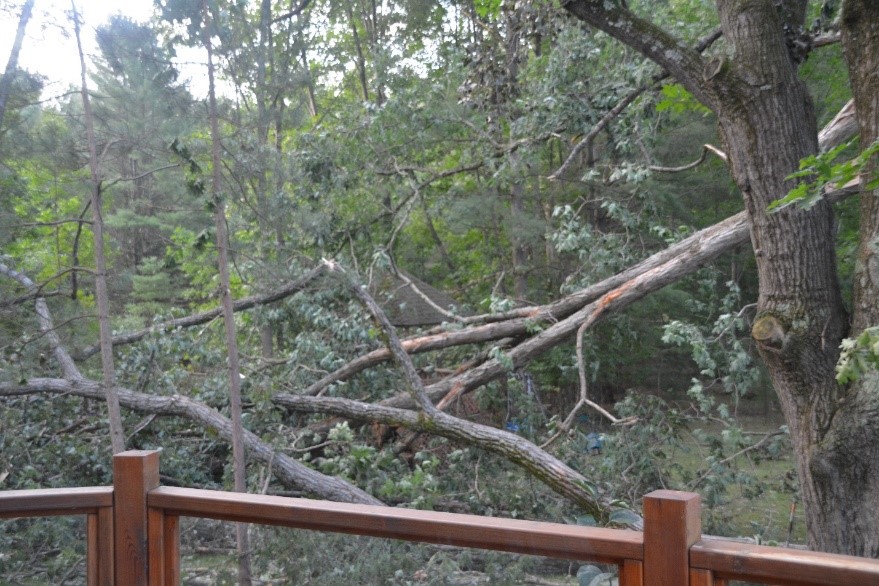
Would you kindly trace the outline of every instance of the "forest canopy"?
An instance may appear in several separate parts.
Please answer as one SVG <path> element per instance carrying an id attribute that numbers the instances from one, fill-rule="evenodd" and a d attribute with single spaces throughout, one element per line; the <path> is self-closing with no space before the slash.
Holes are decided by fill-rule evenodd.
<path id="1" fill-rule="evenodd" d="M 792 503 L 801 503 L 793 536 L 815 549 L 877 557 L 879 311 L 875 161 L 878 148 L 879 7 L 868 1 L 605 0 L 252 2 L 157 0 L 150 21 L 83 22 L 75 7 L 53 25 L 76 37 L 93 30 L 99 51 L 81 53 L 82 79 L 64 91 L 17 62 L 35 2 L 0 1 L 0 14 L 21 30 L 0 83 L 0 489 L 110 484 L 110 455 L 123 449 L 162 449 L 163 480 L 172 484 L 637 528 L 640 497 L 657 487 L 699 491 L 709 507 L 709 532 L 791 541 L 795 517 L 737 520 L 751 501 L 784 515 Z M 23 543 L 38 552 L 40 537 L 0 528 L 0 544 Z M 25 554 L 0 559 L 0 573 L 22 572 L 29 562 Z M 247 552 L 247 530 L 238 530 L 238 547 Z"/>

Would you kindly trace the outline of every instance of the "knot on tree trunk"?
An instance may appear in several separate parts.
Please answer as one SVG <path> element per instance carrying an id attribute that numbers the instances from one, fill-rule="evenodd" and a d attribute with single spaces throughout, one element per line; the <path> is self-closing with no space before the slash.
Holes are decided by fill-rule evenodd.
<path id="1" fill-rule="evenodd" d="M 785 344 L 787 337 L 786 329 L 780 320 L 775 315 L 763 315 L 756 319 L 752 327 L 751 334 L 756 341 L 763 346 L 777 350 L 781 350 Z"/>

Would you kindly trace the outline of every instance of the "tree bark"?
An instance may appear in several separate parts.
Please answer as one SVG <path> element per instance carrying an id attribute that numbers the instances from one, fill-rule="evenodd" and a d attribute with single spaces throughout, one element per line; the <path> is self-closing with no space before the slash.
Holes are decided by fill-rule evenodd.
<path id="1" fill-rule="evenodd" d="M 609 504 L 601 500 L 592 484 L 579 473 L 524 438 L 502 430 L 457 418 L 442 412 L 435 412 L 427 416 L 420 412 L 338 398 L 300 396 L 282 393 L 272 399 L 277 403 L 299 412 L 320 413 L 354 419 L 373 421 L 407 428 L 444 437 L 497 454 L 518 465 L 553 490 L 575 504 L 582 507 L 599 520 L 606 520 L 609 509 Z"/>
<path id="2" fill-rule="evenodd" d="M 95 295 L 98 315 L 100 338 L 100 348 L 104 389 L 108 410 L 109 428 L 113 454 L 119 453 L 125 450 L 125 437 L 118 398 L 115 392 L 115 373 L 112 340 L 112 331 L 109 316 L 109 298 L 107 286 L 107 270 L 104 250 L 102 194 L 102 189 L 94 125 L 94 119 L 87 86 L 87 71 L 80 36 L 79 14 L 74 1 L 71 0 L 72 16 L 81 70 L 81 92 L 88 145 L 91 195 L 90 201 L 93 217 L 92 228 L 96 269 L 95 282 Z"/>
<path id="3" fill-rule="evenodd" d="M 876 401 L 869 416 L 861 409 L 848 409 L 855 401 L 834 381 L 839 342 L 848 332 L 848 319 L 843 304 L 836 272 L 834 217 L 829 205 L 822 201 L 809 211 L 790 206 L 776 213 L 767 213 L 768 204 L 787 193 L 795 184 L 785 179 L 804 157 L 818 152 L 817 130 L 811 100 L 797 73 L 797 61 L 786 44 L 785 31 L 802 27 L 806 0 L 788 0 L 778 5 L 769 0 L 717 0 L 717 8 L 728 52 L 706 63 L 669 35 L 623 8 L 597 0 L 567 2 L 570 12 L 637 50 L 665 68 L 698 99 L 716 113 L 736 184 L 743 194 L 760 283 L 758 312 L 752 333 L 768 369 L 788 423 L 795 452 L 795 461 L 805 508 L 810 545 L 815 549 L 876 557 L 879 553 L 879 520 L 875 513 L 879 497 L 874 448 L 856 456 L 848 442 L 857 434 L 865 436 L 856 445 L 876 444 Z M 841 473 L 848 462 L 862 462 L 851 475 Z M 859 14 L 863 27 L 876 26 L 877 19 Z M 866 45 L 862 34 L 861 51 L 877 52 L 878 44 Z M 858 6 L 865 12 L 864 2 L 853 2 L 848 9 Z"/>
<path id="4" fill-rule="evenodd" d="M 815 512 L 815 523 L 821 526 L 826 549 L 879 558 L 879 431 L 879 374 L 870 372 L 839 390 L 838 401 L 824 432 L 811 450 L 810 464 L 815 490 L 825 507 Z M 843 4 L 840 21 L 844 54 L 847 64 L 860 137 L 860 148 L 866 148 L 879 137 L 879 3 L 865 0 L 848 0 Z M 879 325 L 879 256 L 875 247 L 879 233 L 879 190 L 868 191 L 863 186 L 860 201 L 860 231 L 852 295 L 851 337 L 855 337 L 868 327 Z M 863 171 L 865 177 L 875 177 L 877 166 L 875 156 Z"/>
<path id="5" fill-rule="evenodd" d="M 221 149 L 215 86 L 215 78 L 211 37 L 211 16 L 206 0 L 204 0 L 203 11 L 205 18 L 203 33 L 203 44 L 207 54 L 209 112 L 212 152 L 212 197 L 215 210 L 215 227 L 218 258 L 219 284 L 226 338 L 229 383 L 230 389 L 231 433 L 233 460 L 233 487 L 236 492 L 247 492 L 246 479 L 246 460 L 241 400 L 241 382 L 237 336 L 230 282 L 228 253 L 229 239 L 226 226 L 225 207 L 221 191 Z M 246 523 L 236 523 L 238 562 L 238 583 L 242 586 L 249 586 L 251 582 L 251 572 L 248 527 Z"/>

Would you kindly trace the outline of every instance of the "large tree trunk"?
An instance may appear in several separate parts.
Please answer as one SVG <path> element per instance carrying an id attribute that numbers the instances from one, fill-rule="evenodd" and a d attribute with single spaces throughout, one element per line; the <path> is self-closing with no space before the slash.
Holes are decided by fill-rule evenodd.
<path id="1" fill-rule="evenodd" d="M 760 281 L 758 313 L 752 330 L 784 412 L 792 438 L 810 545 L 817 549 L 865 555 L 877 553 L 862 549 L 848 539 L 849 515 L 864 504 L 854 493 L 844 504 L 834 498 L 848 481 L 827 472 L 822 445 L 838 411 L 842 390 L 834 378 L 840 340 L 847 334 L 848 322 L 842 303 L 836 271 L 834 215 L 829 205 L 823 201 L 808 211 L 794 205 L 775 213 L 767 212 L 767 206 L 796 185 L 784 179 L 798 168 L 800 159 L 817 152 L 817 128 L 810 98 L 798 75 L 781 30 L 785 24 L 795 28 L 803 22 L 785 22 L 771 2 L 754 3 L 726 0 L 718 3 L 725 39 L 736 48 L 727 73 L 722 67 L 719 76 L 730 75 L 717 113 L 730 158 L 733 176 L 744 197 Z"/>
<path id="2" fill-rule="evenodd" d="M 789 426 L 804 504 L 810 545 L 816 549 L 868 556 L 879 556 L 879 518 L 876 513 L 879 496 L 879 485 L 876 481 L 876 399 L 869 409 L 859 393 L 839 386 L 834 378 L 839 345 L 849 328 L 836 273 L 834 215 L 825 201 L 808 210 L 792 207 L 770 214 L 766 207 L 795 186 L 784 178 L 798 169 L 800 159 L 818 151 L 816 121 L 808 91 L 797 75 L 797 63 L 788 47 L 785 31 L 796 31 L 803 23 L 806 0 L 716 0 L 727 52 L 706 62 L 673 37 L 623 8 L 596 0 L 569 1 L 567 10 L 643 53 L 662 66 L 700 100 L 715 111 L 730 160 L 733 177 L 744 198 L 760 281 L 758 312 L 752 332 L 771 376 Z M 876 27 L 876 15 L 857 15 L 863 28 Z M 877 51 L 874 29 L 871 45 L 863 38 L 858 42 L 862 51 Z M 874 292 L 866 304 L 875 304 Z M 866 2 L 853 2 L 865 10 Z"/>
<path id="3" fill-rule="evenodd" d="M 812 451 L 810 463 L 814 486 L 823 507 L 813 513 L 816 523 L 821 523 L 822 548 L 879 558 L 879 422 L 879 376 L 871 371 L 846 387 L 840 387 L 826 430 Z M 843 44 L 860 132 L 860 148 L 866 148 L 879 137 L 879 6 L 874 0 L 849 0 L 844 5 L 841 19 Z M 860 212 L 860 239 L 852 295 L 852 336 L 857 336 L 867 327 L 879 325 L 879 256 L 875 247 L 879 232 L 879 192 L 862 188 Z M 874 173 L 877 167 L 875 157 L 864 173 Z"/>

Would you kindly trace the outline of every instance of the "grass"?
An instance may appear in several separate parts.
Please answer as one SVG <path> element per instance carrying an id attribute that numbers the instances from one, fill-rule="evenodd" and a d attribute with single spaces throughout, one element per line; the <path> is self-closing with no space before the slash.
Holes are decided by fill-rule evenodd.
<path id="1" fill-rule="evenodd" d="M 708 466 L 711 450 L 701 439 L 700 430 L 716 437 L 723 431 L 721 424 L 701 422 L 691 425 L 691 433 L 685 434 L 683 446 L 673 454 L 674 463 L 679 466 L 680 473 L 676 475 L 684 490 L 694 490 L 703 494 L 703 532 L 732 537 L 752 537 L 762 542 L 793 543 L 806 543 L 805 522 L 801 504 L 796 504 L 791 525 L 791 508 L 796 499 L 796 481 L 790 444 L 786 442 L 785 449 L 771 456 L 764 450 L 750 451 L 727 463 L 728 467 L 722 489 L 715 479 L 709 478 L 698 484 L 683 482 L 684 478 L 702 477 Z M 762 416 L 746 415 L 737 417 L 738 423 L 753 441 L 760 441 L 760 437 L 777 431 L 783 422 L 777 415 L 768 419 Z"/>

